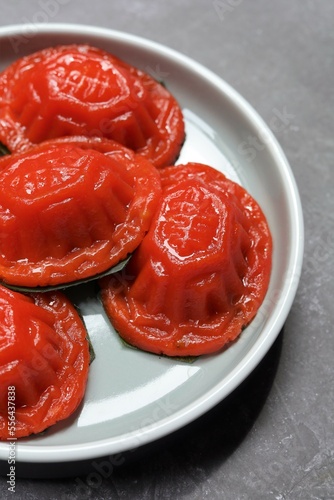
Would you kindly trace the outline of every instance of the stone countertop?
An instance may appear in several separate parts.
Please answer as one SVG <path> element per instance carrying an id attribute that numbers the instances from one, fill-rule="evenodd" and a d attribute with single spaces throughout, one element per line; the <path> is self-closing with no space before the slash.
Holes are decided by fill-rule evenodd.
<path id="1" fill-rule="evenodd" d="M 224 79 L 243 95 L 268 123 L 275 109 L 289 117 L 289 125 L 276 134 L 293 170 L 302 200 L 305 222 L 305 257 L 299 289 L 284 328 L 266 357 L 238 389 L 209 412 L 185 428 L 144 448 L 115 459 L 112 466 L 100 463 L 100 476 L 77 472 L 65 480 L 17 478 L 16 494 L 8 492 L 5 477 L 0 478 L 1 499 L 17 498 L 70 500 L 91 498 L 147 500 L 151 499 L 214 500 L 334 500 L 334 344 L 333 337 L 334 309 L 332 305 L 334 262 L 333 214 L 334 210 L 334 91 L 334 3 L 329 0 L 306 0 L 270 2 L 263 0 L 233 0 L 135 1 L 97 0 L 93 2 L 74 0 L 18 0 L 14 2 L 0 0 L 1 17 L 0 25 L 46 22 L 67 22 L 94 25 L 133 33 L 167 45 L 202 63 Z"/>

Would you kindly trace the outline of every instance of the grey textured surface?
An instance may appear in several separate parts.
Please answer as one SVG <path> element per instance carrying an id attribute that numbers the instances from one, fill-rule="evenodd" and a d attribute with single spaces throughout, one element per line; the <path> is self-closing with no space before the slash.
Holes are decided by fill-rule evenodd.
<path id="1" fill-rule="evenodd" d="M 237 391 L 206 415 L 176 434 L 136 452 L 124 454 L 108 462 L 94 461 L 83 474 L 62 480 L 17 478 L 16 494 L 8 492 L 5 478 L 0 478 L 0 498 L 98 499 L 267 500 L 334 500 L 334 348 L 333 333 L 334 311 L 332 306 L 334 259 L 333 213 L 334 115 L 334 3 L 330 0 L 306 0 L 270 2 L 263 0 L 228 0 L 216 1 L 194 0 L 144 1 L 88 0 L 18 0 L 11 2 L 0 0 L 1 17 L 0 25 L 43 22 L 71 22 L 101 26 L 134 33 L 165 44 L 199 61 L 223 78 L 240 92 L 268 122 L 276 109 L 288 116 L 287 125 L 275 131 L 292 167 L 301 195 L 305 219 L 306 242 L 303 272 L 297 296 L 283 331 L 262 363 Z"/>

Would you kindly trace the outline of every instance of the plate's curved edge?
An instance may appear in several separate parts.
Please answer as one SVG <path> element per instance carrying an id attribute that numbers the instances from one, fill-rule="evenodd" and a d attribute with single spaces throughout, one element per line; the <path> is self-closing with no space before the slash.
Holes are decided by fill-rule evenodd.
<path id="1" fill-rule="evenodd" d="M 128 43 L 134 43 L 144 48 L 162 53 L 198 72 L 203 77 L 216 85 L 231 101 L 236 106 L 241 108 L 248 121 L 260 131 L 265 131 L 268 140 L 266 146 L 280 166 L 281 172 L 285 173 L 282 178 L 289 193 L 290 217 L 294 230 L 293 238 L 294 246 L 294 253 L 290 256 L 289 267 L 287 271 L 291 278 L 285 283 L 285 287 L 282 291 L 282 297 L 276 304 L 275 315 L 269 320 L 267 333 L 253 346 L 239 365 L 229 373 L 223 386 L 219 384 L 203 397 L 197 400 L 196 406 L 189 405 L 173 415 L 162 420 L 155 427 L 153 432 L 151 428 L 141 430 L 140 445 L 146 444 L 180 428 L 200 416 L 220 401 L 224 397 L 231 393 L 253 370 L 274 342 L 278 335 L 289 313 L 297 291 L 301 274 L 304 246 L 304 226 L 301 202 L 296 182 L 292 170 L 284 153 L 275 136 L 254 108 L 230 85 L 226 81 L 204 66 L 191 58 L 161 44 L 136 35 L 126 33 L 106 28 L 68 23 L 49 23 L 47 24 L 34 24 L 34 32 L 39 35 L 44 34 L 88 34 L 92 36 L 106 37 L 111 40 Z M 70 451 L 64 446 L 43 447 L 31 445 L 25 449 L 21 448 L 18 454 L 19 460 L 33 462 L 48 462 L 71 461 L 88 459 L 121 452 L 138 446 L 138 435 L 131 434 L 116 438 L 98 441 L 94 443 L 82 445 L 72 445 Z M 27 25 L 17 24 L 0 28 L 0 38 L 22 34 L 27 30 L 31 33 L 31 24 Z M 6 443 L 0 443 L 0 459 L 2 459 L 1 448 L 7 449 Z"/>

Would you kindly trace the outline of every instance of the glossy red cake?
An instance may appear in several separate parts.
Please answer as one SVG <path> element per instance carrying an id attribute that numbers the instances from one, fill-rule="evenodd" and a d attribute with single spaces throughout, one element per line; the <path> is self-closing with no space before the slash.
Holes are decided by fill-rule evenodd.
<path id="1" fill-rule="evenodd" d="M 258 204 L 246 190 L 209 166 L 191 163 L 167 168 L 161 172 L 163 197 L 148 233 L 122 273 L 101 280 L 101 295 L 105 309 L 115 328 L 125 341 L 144 350 L 171 356 L 193 356 L 211 353 L 219 350 L 238 337 L 242 330 L 254 317 L 263 300 L 268 287 L 271 272 L 272 240 L 266 219 Z"/>
<path id="2" fill-rule="evenodd" d="M 138 246 L 148 229 L 160 196 L 161 189 L 159 173 L 151 162 L 114 142 L 103 139 L 79 137 L 48 141 L 20 154 L 6 156 L 0 159 L 0 182 L 2 188 L 0 194 L 0 278 L 5 284 L 23 287 L 40 287 L 61 285 L 86 279 L 104 272 L 121 261 Z"/>
<path id="3" fill-rule="evenodd" d="M 182 112 L 177 102 L 166 88 L 147 74 L 103 50 L 85 45 L 67 45 L 45 49 L 17 60 L 0 74 L 0 141 L 13 152 L 21 152 L 35 144 L 45 140 L 62 136 L 75 135 L 97 136 L 112 139 L 152 160 L 157 167 L 172 164 L 178 156 L 183 142 L 185 133 Z"/>
<path id="4" fill-rule="evenodd" d="M 66 297 L 59 292 L 36 294 L 28 296 L 0 287 L 0 440 L 11 440 L 42 431 L 59 421 L 68 418 L 78 407 L 83 398 L 87 382 L 90 357 L 86 330 L 77 312 Z"/>

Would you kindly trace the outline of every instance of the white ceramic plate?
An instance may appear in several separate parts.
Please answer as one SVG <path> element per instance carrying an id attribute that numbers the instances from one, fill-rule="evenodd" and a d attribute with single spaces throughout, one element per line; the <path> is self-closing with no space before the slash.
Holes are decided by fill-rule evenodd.
<path id="1" fill-rule="evenodd" d="M 16 447 L 16 460 L 26 462 L 61 462 L 83 460 L 112 454 L 135 448 L 175 431 L 207 411 L 223 399 L 245 379 L 268 351 L 283 326 L 293 301 L 300 276 L 303 250 L 303 224 L 300 200 L 293 176 L 283 152 L 269 129 L 248 103 L 224 81 L 196 62 L 174 51 L 153 42 L 127 34 L 103 29 L 83 26 L 46 24 L 0 28 L 1 69 L 22 55 L 53 45 L 73 43 L 87 43 L 107 50 L 163 80 L 182 106 L 186 123 L 187 138 L 179 162 L 195 161 L 212 165 L 246 187 L 261 205 L 267 217 L 272 232 L 274 245 L 273 266 L 270 287 L 265 300 L 257 316 L 235 344 L 222 353 L 198 359 L 191 364 L 160 357 L 125 347 L 114 332 L 90 286 L 73 290 L 72 295 L 82 311 L 97 357 L 91 367 L 88 385 L 83 405 L 72 418 L 53 427 L 40 436 L 18 441 Z M 0 459 L 8 460 L 8 443 L 0 443 Z"/>

